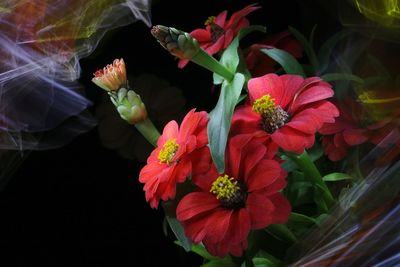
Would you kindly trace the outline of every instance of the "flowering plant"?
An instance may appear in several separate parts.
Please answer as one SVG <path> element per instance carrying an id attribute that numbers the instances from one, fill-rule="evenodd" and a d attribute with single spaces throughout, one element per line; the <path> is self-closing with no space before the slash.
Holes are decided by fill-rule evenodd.
<path id="1" fill-rule="evenodd" d="M 304 245 L 304 240 L 313 240 L 331 229 L 338 218 L 347 214 L 365 215 L 378 206 L 370 205 L 367 210 L 354 212 L 350 209 L 373 193 L 367 189 L 371 179 L 359 170 L 349 167 L 349 162 L 359 156 L 359 144 L 375 145 L 390 156 L 379 159 L 369 156 L 368 161 L 388 169 L 398 154 L 398 113 L 386 114 L 378 119 L 368 113 L 368 102 L 397 102 L 395 97 L 373 97 L 370 91 L 361 91 L 363 87 L 373 87 L 367 80 L 347 71 L 331 71 L 340 66 L 328 64 L 330 53 L 345 34 L 335 35 L 321 46 L 319 53 L 314 52 L 312 43 L 294 28 L 245 47 L 241 47 L 240 40 L 253 33 L 266 33 L 263 26 L 251 24 L 247 17 L 261 7 L 254 3 L 228 16 L 227 10 L 206 20 L 205 29 L 196 29 L 190 33 L 162 25 L 153 26 L 151 33 L 166 50 L 179 59 L 178 67 L 183 68 L 191 61 L 212 72 L 214 85 L 220 88 L 218 101 L 212 110 L 203 111 L 193 108 L 185 116 L 180 124 L 174 120 L 167 123 L 160 134 L 149 118 L 146 105 L 135 91 L 135 84 L 128 84 L 123 58 L 96 72 L 92 82 L 106 90 L 122 119 L 135 126 L 154 147 L 139 175 L 147 201 L 152 208 L 163 208 L 169 225 L 176 237 L 178 245 L 203 257 L 205 261 L 203 266 L 281 266 L 288 263 L 297 266 L 327 266 L 330 259 L 339 258 L 343 265 L 353 260 L 343 256 L 346 252 L 335 250 L 318 257 L 318 249 L 327 248 L 332 240 L 321 238 L 319 248 Z M 346 82 L 358 99 L 345 97 L 338 82 Z M 344 231 L 336 235 L 341 236 L 353 223 L 342 219 Z M 317 254 L 312 261 L 305 262 L 305 255 Z M 386 212 L 386 207 L 375 212 L 377 218 Z M 307 56 L 300 63 L 303 49 Z"/>

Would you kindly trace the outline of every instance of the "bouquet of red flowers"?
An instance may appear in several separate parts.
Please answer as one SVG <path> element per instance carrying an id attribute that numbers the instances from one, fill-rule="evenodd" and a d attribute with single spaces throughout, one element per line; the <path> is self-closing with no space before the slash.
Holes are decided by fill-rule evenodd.
<path id="1" fill-rule="evenodd" d="M 118 149 L 121 155 L 130 158 L 147 158 L 146 163 L 136 177 L 143 187 L 145 201 L 154 209 L 162 209 L 165 215 L 165 235 L 173 235 L 177 246 L 202 258 L 204 267 L 221 266 L 265 267 L 280 266 L 396 266 L 400 264 L 399 216 L 400 98 L 400 77 L 398 73 L 397 47 L 381 40 L 398 42 L 399 6 L 395 0 L 372 4 L 368 0 L 336 1 L 343 27 L 318 43 L 315 37 L 318 31 L 314 26 L 309 37 L 292 26 L 282 32 L 268 33 L 264 25 L 252 25 L 250 17 L 268 7 L 255 3 L 244 6 L 239 10 L 224 10 L 215 16 L 205 18 L 205 25 L 188 33 L 172 26 L 154 25 L 147 34 L 178 60 L 176 71 L 197 63 L 213 82 L 208 86 L 216 100 L 212 108 L 203 110 L 193 105 L 188 112 L 181 113 L 185 102 L 180 91 L 155 75 L 130 76 L 126 73 L 130 63 L 120 58 L 94 73 L 93 83 L 104 90 L 108 106 L 97 107 L 101 137 L 108 147 Z M 6 1 L 0 4 L 0 41 L 3 48 L 0 52 L 0 141 L 0 179 L 5 178 L 17 159 L 15 151 L 56 148 L 66 143 L 78 134 L 90 130 L 96 123 L 86 110 L 91 103 L 82 95 L 76 80 L 80 74 L 79 59 L 91 53 L 107 29 L 128 24 L 140 19 L 150 26 L 149 0 L 83 1 L 66 0 L 62 1 Z M 106 124 L 109 114 L 118 116 L 121 138 L 109 136 L 115 130 Z M 395 60 L 383 62 L 382 56 L 386 53 Z M 133 131 L 135 138 L 128 136 Z"/>
<path id="2" fill-rule="evenodd" d="M 361 69 L 354 74 L 345 66 L 346 55 L 336 55 L 337 62 L 331 63 L 331 54 L 350 34 L 349 30 L 338 32 L 325 42 L 317 53 L 311 40 L 295 29 L 273 35 L 268 35 L 259 42 L 243 48 L 240 41 L 253 33 L 266 33 L 263 25 L 252 25 L 246 17 L 262 7 L 255 3 L 229 15 L 226 10 L 206 20 L 205 26 L 188 33 L 175 28 L 159 25 L 152 27 L 151 33 L 164 49 L 179 59 L 178 67 L 183 68 L 191 61 L 211 71 L 218 100 L 214 108 L 208 111 L 193 109 L 186 114 L 180 124 L 173 120 L 167 123 L 160 134 L 147 114 L 146 105 L 135 91 L 135 85 L 127 82 L 124 59 L 118 59 L 95 73 L 94 83 L 106 90 L 122 119 L 135 126 L 154 147 L 139 175 L 147 201 L 152 208 L 163 208 L 170 228 L 176 237 L 178 245 L 203 257 L 205 266 L 329 266 L 333 265 L 360 266 L 379 262 L 379 255 L 388 254 L 389 265 L 397 261 L 397 254 L 393 255 L 398 239 L 394 238 L 380 251 L 373 251 L 376 259 L 365 260 L 366 253 L 380 243 L 375 238 L 386 237 L 399 226 L 390 222 L 398 212 L 398 189 L 386 185 L 390 182 L 396 184 L 398 164 L 393 164 L 399 153 L 398 111 L 374 114 L 374 104 L 395 104 L 400 98 L 377 89 L 382 82 L 380 74 Z M 387 223 L 385 234 L 379 231 Z M 372 195 L 379 192 L 380 200 Z M 361 150 L 366 155 L 361 159 Z"/>

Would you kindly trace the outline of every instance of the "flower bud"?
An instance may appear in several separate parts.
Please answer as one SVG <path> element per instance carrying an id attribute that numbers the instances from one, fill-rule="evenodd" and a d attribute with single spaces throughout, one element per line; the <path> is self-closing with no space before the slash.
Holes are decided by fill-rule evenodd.
<path id="1" fill-rule="evenodd" d="M 98 86 L 107 91 L 116 91 L 120 88 L 127 86 L 126 71 L 125 63 L 123 59 L 115 59 L 112 65 L 110 64 L 103 68 L 95 72 L 94 75 L 95 77 L 91 80 Z"/>
<path id="2" fill-rule="evenodd" d="M 144 104 L 141 99 L 139 95 L 132 90 L 128 90 L 125 88 L 120 88 L 117 93 L 112 92 L 109 93 L 112 103 L 116 106 L 117 110 L 120 115 L 120 117 L 126 121 L 130 124 L 135 124 L 144 120 L 147 118 L 147 111 Z"/>
<path id="3" fill-rule="evenodd" d="M 160 25 L 156 25 L 151 29 L 151 33 L 163 47 L 167 50 L 173 55 L 181 59 L 187 59 L 189 60 L 195 56 L 198 52 L 200 48 L 198 43 L 196 39 L 192 37 L 189 33 L 181 31 L 177 29 Z"/>

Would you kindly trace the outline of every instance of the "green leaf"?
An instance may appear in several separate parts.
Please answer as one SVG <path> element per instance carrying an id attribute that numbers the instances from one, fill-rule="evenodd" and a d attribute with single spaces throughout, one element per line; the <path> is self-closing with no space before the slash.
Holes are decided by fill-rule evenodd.
<path id="1" fill-rule="evenodd" d="M 168 216 L 166 216 L 167 221 L 178 240 L 179 240 L 180 244 L 187 252 L 191 250 L 192 245 L 191 241 L 187 238 L 184 232 L 184 230 L 179 221 L 175 218 Z"/>
<path id="2" fill-rule="evenodd" d="M 302 76 L 305 77 L 305 74 L 302 68 L 302 67 L 296 59 L 289 53 L 283 50 L 282 50 L 276 48 L 272 48 L 268 49 L 260 49 L 260 51 L 267 55 L 274 60 L 280 64 L 287 74 L 297 74 Z"/>
<path id="3" fill-rule="evenodd" d="M 225 81 L 223 82 L 219 98 L 215 108 L 209 114 L 208 132 L 209 144 L 212 157 L 219 173 L 224 173 L 224 158 L 225 150 L 233 113 L 235 106 L 238 101 L 239 97 L 245 81 L 244 75 L 240 73 L 236 73 L 232 82 Z"/>
<path id="4" fill-rule="evenodd" d="M 190 250 L 195 253 L 204 258 L 205 259 L 210 260 L 214 260 L 221 259 L 219 258 L 208 253 L 208 252 L 203 245 L 199 244 L 195 245 L 196 244 L 193 244 Z M 175 241 L 175 244 L 182 246 L 182 243 L 179 241 Z"/>
<path id="5" fill-rule="evenodd" d="M 222 267 L 220 266 L 229 267 L 236 267 L 236 264 L 231 260 L 226 260 L 225 258 L 223 259 L 219 259 L 213 260 L 200 266 L 201 267 Z"/>
<path id="6" fill-rule="evenodd" d="M 263 258 L 257 257 L 252 259 L 252 263 L 254 267 L 276 267 L 281 265 L 275 263 L 269 259 L 267 258 Z M 240 266 L 243 267 L 248 267 L 248 263 L 247 265 L 245 262 Z"/>
<path id="7" fill-rule="evenodd" d="M 264 230 L 266 231 L 280 240 L 282 240 L 289 243 L 296 243 L 297 241 L 297 239 L 292 232 L 288 229 L 286 225 L 282 224 L 271 224 Z"/>
<path id="8" fill-rule="evenodd" d="M 309 43 L 305 36 L 298 31 L 294 28 L 289 26 L 289 29 L 291 32 L 301 44 L 303 46 L 304 50 L 308 57 L 310 61 L 310 62 L 314 68 L 314 70 L 317 70 L 319 67 L 318 59 L 312 46 L 313 45 Z"/>
<path id="9" fill-rule="evenodd" d="M 326 175 L 322 178 L 325 181 L 335 181 L 350 180 L 354 178 L 348 174 L 344 173 L 336 172 L 334 173 L 333 173 Z"/>
<path id="10" fill-rule="evenodd" d="M 339 80 L 343 80 L 352 81 L 362 84 L 364 83 L 364 80 L 358 76 L 353 74 L 347 73 L 331 73 L 323 75 L 320 77 L 327 82 L 330 82 Z"/>
<path id="11" fill-rule="evenodd" d="M 223 53 L 219 62 L 227 68 L 234 73 L 236 73 L 239 63 L 240 58 L 238 53 L 239 41 L 247 35 L 252 32 L 255 31 L 265 32 L 266 28 L 263 26 L 258 25 L 254 25 L 241 29 L 237 35 Z M 215 85 L 222 84 L 224 79 L 219 75 L 214 73 L 213 76 L 214 83 Z"/>
<path id="12" fill-rule="evenodd" d="M 315 219 L 311 217 L 298 213 L 293 212 L 290 214 L 289 221 L 289 222 L 294 223 L 312 224 L 316 224 L 317 223 Z"/>

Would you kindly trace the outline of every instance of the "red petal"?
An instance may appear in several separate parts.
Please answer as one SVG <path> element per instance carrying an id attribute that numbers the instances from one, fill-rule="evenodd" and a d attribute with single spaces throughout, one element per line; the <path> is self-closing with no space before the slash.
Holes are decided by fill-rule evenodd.
<path id="1" fill-rule="evenodd" d="M 252 193 L 248 195 L 246 206 L 249 213 L 251 224 L 251 229 L 260 229 L 265 227 L 270 224 L 272 220 L 271 215 L 275 207 L 271 201 L 267 197 L 257 193 Z"/>
<path id="2" fill-rule="evenodd" d="M 183 68 L 189 63 L 189 60 L 185 59 L 180 59 L 178 62 L 178 68 L 182 69 Z"/>
<path id="3" fill-rule="evenodd" d="M 158 147 L 162 147 L 167 140 L 172 139 L 177 139 L 178 135 L 178 126 L 177 122 L 173 120 L 174 121 L 171 121 L 164 127 L 162 135 L 159 138 L 157 144 Z"/>
<path id="4" fill-rule="evenodd" d="M 225 10 L 223 11 L 219 14 L 216 16 L 215 20 L 215 24 L 216 24 L 221 27 L 224 28 L 225 23 L 227 15 L 227 11 Z"/>
<path id="5" fill-rule="evenodd" d="M 237 135 L 229 140 L 229 141 L 226 153 L 226 172 L 230 175 L 236 178 L 240 177 L 240 168 L 242 164 L 241 161 L 245 156 L 242 156 L 243 151 L 244 153 L 243 147 L 245 147 L 252 138 L 252 136 L 250 135 Z"/>
<path id="6" fill-rule="evenodd" d="M 236 244 L 241 242 L 246 239 L 249 233 L 250 229 L 250 217 L 248 212 L 246 209 L 242 208 L 232 213 L 231 219 L 229 225 L 230 226 L 228 232 L 227 232 L 225 237 L 224 242 L 227 242 L 229 244 Z"/>
<path id="7" fill-rule="evenodd" d="M 281 193 L 278 193 L 274 195 L 269 197 L 275 207 L 272 214 L 272 224 L 283 224 L 287 222 L 290 214 L 291 212 L 291 206 L 289 202 Z"/>
<path id="8" fill-rule="evenodd" d="M 251 102 L 252 104 L 256 100 L 268 94 L 275 98 L 276 103 L 279 102 L 282 97 L 282 92 L 284 91 L 282 83 L 278 75 L 271 73 L 272 74 L 267 74 L 261 77 L 253 78 L 248 81 L 248 89 Z"/>
<path id="9" fill-rule="evenodd" d="M 352 145 L 358 145 L 363 143 L 367 141 L 368 139 L 368 137 L 365 130 L 359 129 L 347 129 L 343 131 L 343 137 L 347 144 Z"/>
<path id="10" fill-rule="evenodd" d="M 247 6 L 241 10 L 237 12 L 233 13 L 228 22 L 227 24 L 226 22 L 226 27 L 236 27 L 236 24 L 244 17 L 250 13 L 262 7 L 257 6 L 255 5 L 257 4 L 252 4 Z"/>
<path id="11" fill-rule="evenodd" d="M 212 44 L 208 47 L 206 48 L 202 46 L 202 47 L 209 55 L 213 55 L 217 53 L 222 50 L 225 42 L 225 36 L 223 35 L 219 37 L 216 42 Z"/>
<path id="12" fill-rule="evenodd" d="M 284 90 L 281 92 L 280 101 L 275 103 L 278 104 L 284 109 L 287 109 L 288 104 L 292 101 L 295 95 L 301 87 L 301 85 L 304 81 L 303 77 L 302 77 L 298 75 L 287 74 L 280 76 Z"/>
<path id="13" fill-rule="evenodd" d="M 286 178 L 287 174 L 287 172 L 282 169 L 279 178 L 274 181 L 274 182 L 264 189 L 262 190 L 263 194 L 270 195 L 277 193 L 279 191 L 284 188 L 287 184 Z"/>
<path id="14" fill-rule="evenodd" d="M 252 133 L 253 134 L 257 131 L 261 131 L 260 122 L 261 124 L 261 117 L 258 113 L 253 112 L 251 106 L 247 105 L 243 105 L 238 107 L 235 111 L 233 115 L 231 128 L 230 133 L 232 135 L 248 133 Z"/>
<path id="15" fill-rule="evenodd" d="M 278 144 L 282 148 L 287 151 L 295 152 L 299 154 L 303 153 L 304 149 L 309 148 L 314 144 L 315 138 L 314 134 L 307 134 L 296 130 L 285 125 L 279 129 L 274 132 L 271 136 L 272 140 Z"/>
<path id="16" fill-rule="evenodd" d="M 224 40 L 223 49 L 226 49 L 232 41 L 234 37 L 234 34 L 232 30 L 230 29 L 228 29 L 224 34 Z"/>
<path id="17" fill-rule="evenodd" d="M 330 86 L 326 86 L 316 85 L 309 88 L 307 88 L 299 92 L 299 93 L 295 98 L 292 103 L 288 111 L 291 114 L 295 113 L 301 106 L 314 102 L 315 102 L 329 98 L 333 96 L 334 92 L 331 88 Z"/>
<path id="18" fill-rule="evenodd" d="M 279 163 L 273 160 L 261 160 L 254 168 L 252 172 L 248 173 L 245 173 L 246 184 L 249 192 L 251 192 L 262 189 L 273 183 L 277 179 L 278 179 L 281 173 L 281 168 Z"/>
<path id="19" fill-rule="evenodd" d="M 246 250 L 248 245 L 247 239 L 246 239 L 238 244 L 232 244 L 229 249 L 230 254 L 234 255 L 234 256 L 238 257 L 242 256 L 244 250 Z"/>
<path id="20" fill-rule="evenodd" d="M 324 123 L 331 123 L 335 122 L 335 117 L 338 117 L 339 115 L 339 111 L 335 105 L 328 101 L 323 100 L 311 105 L 308 107 L 316 109 L 318 113 L 321 117 Z"/>
<path id="21" fill-rule="evenodd" d="M 192 170 L 192 164 L 189 158 L 187 157 L 180 159 L 179 163 L 176 164 L 175 168 L 175 172 L 174 179 L 177 181 L 175 182 L 181 183 L 185 181 L 187 177 L 191 174 Z"/>
<path id="22" fill-rule="evenodd" d="M 234 210 L 230 209 L 220 209 L 210 215 L 206 226 L 207 236 L 207 238 L 210 242 L 215 243 L 221 242 L 222 240 L 226 238 L 227 233 L 230 226 L 231 218 L 235 212 Z"/>
<path id="23" fill-rule="evenodd" d="M 329 135 L 337 133 L 343 131 L 345 128 L 345 124 L 342 122 L 338 120 L 341 118 L 337 119 L 336 119 L 334 123 L 325 123 L 319 130 L 320 133 L 324 135 Z"/>
<path id="24" fill-rule="evenodd" d="M 320 127 L 322 126 L 323 122 L 317 110 L 313 109 L 307 109 L 299 113 L 294 115 L 286 125 L 292 128 L 305 133 L 308 134 L 315 134 Z"/>
<path id="25" fill-rule="evenodd" d="M 200 43 L 207 42 L 211 42 L 211 33 L 208 31 L 204 29 L 196 29 L 189 34 L 194 38 Z"/>
<path id="26" fill-rule="evenodd" d="M 343 136 L 343 134 L 339 133 L 340 134 L 335 134 L 334 137 L 334 145 L 337 147 L 347 146 L 347 144 L 344 139 Z"/>
<path id="27" fill-rule="evenodd" d="M 212 161 L 211 155 L 208 147 L 204 147 L 204 148 L 197 150 L 190 155 L 192 162 L 193 166 L 192 171 L 192 179 L 194 183 L 204 191 L 208 192 L 211 188 L 212 184 L 219 175 Z"/>
<path id="28" fill-rule="evenodd" d="M 244 177 L 246 173 L 247 174 L 251 172 L 256 165 L 259 164 L 260 160 L 264 158 L 266 154 L 267 150 L 266 146 L 265 146 L 260 142 L 256 140 L 258 139 L 252 139 L 246 146 L 238 147 L 243 150 L 242 154 L 241 165 L 241 169 L 239 173 L 239 177 Z"/>
<path id="29" fill-rule="evenodd" d="M 177 207 L 176 211 L 177 219 L 180 221 L 185 221 L 190 219 L 196 216 L 198 216 L 205 212 L 216 209 L 221 203 L 211 194 L 207 192 L 192 192 L 183 197 L 180 201 Z"/>

